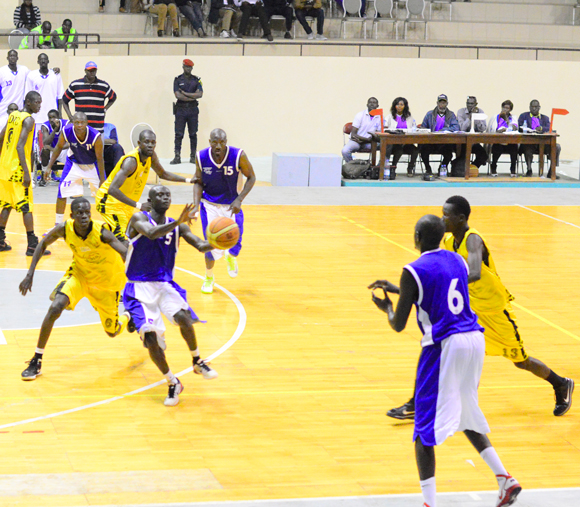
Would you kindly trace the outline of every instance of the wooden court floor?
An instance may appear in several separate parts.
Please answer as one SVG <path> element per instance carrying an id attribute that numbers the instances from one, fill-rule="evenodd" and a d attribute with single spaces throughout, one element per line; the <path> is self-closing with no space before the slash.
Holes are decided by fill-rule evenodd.
<path id="1" fill-rule="evenodd" d="M 240 323 L 239 301 L 248 317 L 239 340 L 211 362 L 220 378 L 208 382 L 189 372 L 180 377 L 186 387 L 178 407 L 164 408 L 165 383 L 128 396 L 122 396 L 161 380 L 137 335 L 126 333 L 112 340 L 96 325 L 55 329 L 46 350 L 42 376 L 32 382 L 22 382 L 19 375 L 34 352 L 38 330 L 2 330 L 7 343 L 0 346 L 0 449 L 0 506 L 70 506 L 372 495 L 419 492 L 412 441 L 412 424 L 385 418 L 385 411 L 406 401 L 411 396 L 420 338 L 414 315 L 403 334 L 391 332 L 385 316 L 373 306 L 366 285 L 380 277 L 398 282 L 402 266 L 416 257 L 412 244 L 414 222 L 425 213 L 440 213 L 440 207 L 245 206 L 246 229 L 238 279 L 228 278 L 223 260 L 215 264 L 216 281 L 232 293 L 200 294 L 203 256 L 182 242 L 175 279 L 188 291 L 190 304 L 207 323 L 196 327 L 203 356 L 213 354 L 233 336 Z M 559 374 L 580 380 L 580 261 L 580 207 L 539 207 L 534 209 L 507 207 L 473 207 L 471 222 L 488 240 L 503 280 L 515 296 L 518 323 L 529 354 L 544 361 Z M 487 357 L 480 388 L 481 405 L 493 431 L 490 436 L 509 471 L 528 489 L 577 487 L 580 464 L 580 391 L 570 412 L 560 419 L 553 416 L 553 391 L 549 385 L 501 358 Z M 456 435 L 437 450 L 438 491 L 478 491 L 495 489 L 495 479 L 462 435 Z M 13 214 L 7 230 L 14 250 L 0 255 L 0 269 L 27 269 L 21 216 Z M 189 355 L 176 327 L 167 327 L 168 360 L 175 373 L 191 367 Z M 39 270 L 65 270 L 72 256 L 63 242 L 52 247 L 53 255 L 40 261 Z M 54 205 L 36 206 L 37 231 L 45 231 L 53 220 Z M 9 311 L 44 311 L 27 307 L 26 297 L 2 303 L 4 322 Z M 59 413 L 104 401 L 110 402 L 73 412 Z M 175 216 L 182 206 L 173 206 Z"/>

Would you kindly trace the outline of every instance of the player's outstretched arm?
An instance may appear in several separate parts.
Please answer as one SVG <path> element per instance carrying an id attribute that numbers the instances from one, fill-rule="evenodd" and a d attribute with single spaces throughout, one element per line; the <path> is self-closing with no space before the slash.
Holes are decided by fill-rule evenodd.
<path id="1" fill-rule="evenodd" d="M 130 227 L 135 231 L 152 240 L 157 239 L 168 234 L 170 232 L 183 223 L 189 223 L 189 215 L 193 208 L 193 204 L 187 204 L 184 208 L 178 219 L 161 225 L 155 226 L 152 225 L 143 213 L 137 213 L 131 218 Z"/>
<path id="2" fill-rule="evenodd" d="M 190 228 L 186 223 L 182 223 L 179 227 L 180 238 L 181 237 L 189 244 L 201 252 L 207 252 L 215 248 L 206 241 L 193 234 Z"/>
<path id="3" fill-rule="evenodd" d="M 203 180 L 202 173 L 198 158 L 196 156 L 196 170 L 195 175 L 193 179 L 194 186 L 193 187 L 193 198 L 194 210 L 193 208 L 194 219 L 197 219 L 197 215 L 198 213 L 202 195 L 203 191 Z"/>
<path id="4" fill-rule="evenodd" d="M 152 157 L 151 166 L 158 176 L 162 179 L 169 181 L 187 183 L 192 183 L 194 178 L 186 178 L 165 170 L 160 163 L 156 153 L 153 153 Z"/>
<path id="5" fill-rule="evenodd" d="M 388 295 L 387 290 L 384 285 L 380 284 L 376 287 L 382 289 L 385 297 L 382 299 L 377 297 L 373 292 L 372 299 L 379 309 L 388 314 L 389 323 L 393 330 L 400 332 L 405 328 L 412 308 L 414 303 L 418 297 L 418 289 L 416 281 L 408 271 L 404 268 L 400 282 L 400 295 L 396 310 L 393 309 L 393 305 Z M 371 284 L 370 288 L 375 284 Z"/>
<path id="6" fill-rule="evenodd" d="M 137 168 L 137 160 L 133 157 L 129 157 L 124 160 L 119 171 L 117 173 L 111 182 L 108 191 L 111 196 L 123 203 L 129 206 L 134 207 L 142 211 L 151 211 L 151 202 L 146 202 L 140 203 L 127 197 L 120 189 L 130 175 L 131 176 Z"/>
<path id="7" fill-rule="evenodd" d="M 94 148 L 95 146 L 95 152 L 97 160 L 98 174 L 101 186 L 105 182 L 106 178 L 105 168 L 104 161 L 104 150 L 103 135 L 101 134 L 96 138 Z"/>
<path id="8" fill-rule="evenodd" d="M 106 244 L 109 244 L 114 250 L 118 252 L 123 260 L 124 261 L 126 260 L 127 248 L 109 229 L 103 227 L 101 230 L 101 241 Z"/>
<path id="9" fill-rule="evenodd" d="M 469 268 L 468 283 L 475 282 L 481 278 L 482 263 L 483 259 L 484 245 L 482 238 L 475 234 L 470 234 L 467 240 L 466 244 L 468 252 L 468 256 L 467 263 Z"/>
<path id="10" fill-rule="evenodd" d="M 42 239 L 36 248 L 28 272 L 23 281 L 19 284 L 19 290 L 24 297 L 31 289 L 33 284 L 33 278 L 36 266 L 39 260 L 43 255 L 48 245 L 52 244 L 59 238 L 63 238 L 66 225 L 66 223 L 61 223 L 49 231 Z"/>
<path id="11" fill-rule="evenodd" d="M 251 190 L 256 182 L 256 177 L 252 166 L 245 152 L 242 152 L 240 159 L 240 169 L 242 173 L 247 179 L 242 190 L 238 196 L 233 202 L 230 206 L 229 210 L 234 212 L 236 214 L 240 212 L 242 202 Z"/>

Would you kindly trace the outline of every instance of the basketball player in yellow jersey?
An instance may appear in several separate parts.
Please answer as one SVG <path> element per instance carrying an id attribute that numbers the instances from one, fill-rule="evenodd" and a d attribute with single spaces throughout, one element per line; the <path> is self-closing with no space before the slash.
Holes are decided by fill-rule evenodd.
<path id="1" fill-rule="evenodd" d="M 121 158 L 107 179 L 99 189 L 96 195 L 96 207 L 106 223 L 110 225 L 115 236 L 122 241 L 127 241 L 125 234 L 129 220 L 136 211 L 151 211 L 151 202 L 139 202 L 148 178 L 150 168 L 152 168 L 160 178 L 170 181 L 191 183 L 193 178 L 185 178 L 165 170 L 161 165 L 155 152 L 156 142 L 156 134 L 150 130 L 145 130 L 139 136 L 138 147 Z"/>
<path id="2" fill-rule="evenodd" d="M 34 272 L 39 259 L 47 246 L 62 237 L 73 252 L 73 262 L 50 296 L 52 302 L 42 324 L 35 354 L 21 375 L 23 380 L 33 380 L 40 374 L 43 354 L 54 324 L 64 309 L 73 310 L 79 301 L 86 297 L 99 314 L 104 329 L 108 336 L 113 337 L 121 333 L 129 322 L 129 314 L 123 314 L 119 319 L 118 310 L 121 291 L 126 281 L 123 262 L 127 251 L 125 246 L 113 235 L 107 224 L 91 220 L 91 209 L 89 201 L 82 196 L 73 200 L 71 204 L 71 218 L 53 228 L 41 241 L 34 255 L 28 273 L 18 288 L 23 296 L 32 289 Z"/>
<path id="3" fill-rule="evenodd" d="M 571 408 L 574 383 L 572 379 L 560 377 L 541 361 L 527 355 L 516 322 L 516 317 L 510 302 L 514 299 L 501 281 L 496 269 L 489 247 L 479 232 L 469 227 L 468 221 L 471 210 L 468 202 L 463 196 L 453 196 L 448 199 L 443 207 L 443 219 L 448 233 L 444 239 L 444 247 L 448 250 L 457 252 L 467 261 L 469 268 L 469 294 L 472 308 L 477 315 L 480 324 L 485 328 L 486 355 L 502 356 L 513 362 L 516 367 L 526 370 L 547 381 L 554 387 L 556 404 L 553 412 L 555 416 L 562 416 Z"/>
<path id="4" fill-rule="evenodd" d="M 34 91 L 29 91 L 25 98 L 25 105 L 22 112 L 16 111 L 10 114 L 8 121 L 0 133 L 0 209 L 0 251 L 8 251 L 12 248 L 6 241 L 5 229 L 12 209 L 22 214 L 27 236 L 28 247 L 26 251 L 26 256 L 32 256 L 38 243 L 38 239 L 34 233 L 32 180 L 30 171 L 32 167 L 31 161 L 35 122 L 31 115 L 40 111 L 42 100 L 40 94 Z M 46 256 L 51 252 L 45 251 Z"/>

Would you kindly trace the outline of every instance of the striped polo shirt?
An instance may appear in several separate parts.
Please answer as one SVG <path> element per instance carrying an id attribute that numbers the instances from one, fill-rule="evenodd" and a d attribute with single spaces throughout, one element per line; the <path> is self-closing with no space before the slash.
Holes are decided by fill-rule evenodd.
<path id="1" fill-rule="evenodd" d="M 82 112 L 86 114 L 88 119 L 88 125 L 96 129 L 100 132 L 103 132 L 105 120 L 105 104 L 107 99 L 113 100 L 117 97 L 115 93 L 108 83 L 98 78 L 92 83 L 87 82 L 86 77 L 71 82 L 63 96 L 63 100 L 66 104 L 75 99 L 75 112 Z"/>

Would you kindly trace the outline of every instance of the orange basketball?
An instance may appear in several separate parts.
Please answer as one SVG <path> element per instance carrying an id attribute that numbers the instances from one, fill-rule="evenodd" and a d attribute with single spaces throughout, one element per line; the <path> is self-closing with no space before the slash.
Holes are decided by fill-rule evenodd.
<path id="1" fill-rule="evenodd" d="M 211 222 L 207 228 L 206 233 L 208 242 L 215 248 L 225 250 L 231 248 L 237 244 L 240 235 L 240 231 L 234 220 L 224 217 L 218 217 Z"/>

